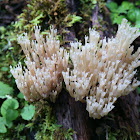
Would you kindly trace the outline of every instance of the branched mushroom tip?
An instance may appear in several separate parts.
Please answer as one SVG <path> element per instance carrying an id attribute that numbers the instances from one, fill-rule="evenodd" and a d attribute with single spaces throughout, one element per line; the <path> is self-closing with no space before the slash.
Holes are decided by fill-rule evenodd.
<path id="1" fill-rule="evenodd" d="M 26 56 L 26 62 L 27 68 L 22 69 L 21 62 L 14 68 L 11 67 L 11 72 L 16 80 L 16 83 L 19 89 L 24 95 L 26 100 L 30 101 L 34 101 L 43 98 L 50 98 L 50 100 L 54 102 L 59 92 L 61 91 L 63 77 L 67 89 L 72 97 L 74 97 L 76 101 L 79 100 L 81 101 L 86 100 L 87 106 L 87 110 L 89 113 L 90 117 L 96 118 L 100 118 L 108 114 L 114 107 L 114 103 L 118 97 L 125 95 L 134 90 L 140 83 L 134 76 L 136 72 L 135 68 L 140 67 L 140 48 L 134 53 L 132 53 L 134 48 L 131 44 L 140 34 L 139 30 L 134 27 L 130 27 L 126 19 L 123 19 L 122 23 L 119 27 L 116 36 L 117 37 L 100 40 L 99 41 L 100 37 L 99 33 L 92 29 L 89 29 L 89 37 L 85 36 L 85 45 L 79 42 L 71 43 L 70 56 L 74 66 L 74 68 L 71 72 L 68 67 L 67 69 L 68 64 L 69 54 L 62 48 L 60 48 L 60 42 L 56 39 L 57 31 L 52 28 L 51 27 L 50 34 L 46 37 L 46 41 L 40 33 L 40 27 L 35 26 L 35 36 L 36 40 L 30 41 L 27 34 L 18 37 L 18 41 L 22 48 Z"/>
<path id="2" fill-rule="evenodd" d="M 50 98 L 50 100 L 54 102 L 56 98 L 56 97 L 61 90 L 63 77 L 62 76 L 62 71 L 66 71 L 68 63 L 69 55 L 63 48 L 60 48 L 60 41 L 56 39 L 57 31 L 52 28 L 51 27 L 49 35 L 45 38 L 47 39 L 45 40 L 42 35 L 40 35 L 40 27 L 36 26 L 35 29 L 35 36 L 36 40 L 34 40 L 30 41 L 26 33 L 25 32 L 24 36 L 20 36 L 18 37 L 18 41 L 21 46 L 26 57 L 25 63 L 27 67 L 23 69 L 20 62 L 15 68 L 9 67 L 11 68 L 11 72 L 16 80 L 17 87 L 18 87 L 20 91 L 24 94 L 25 99 L 29 101 L 30 102 L 37 100 L 41 98 Z"/>
<path id="3" fill-rule="evenodd" d="M 136 72 L 135 68 L 140 67 L 140 47 L 133 55 L 133 51 L 134 47 L 130 45 L 140 34 L 139 30 L 134 27 L 130 27 L 125 18 L 119 26 L 116 37 L 108 38 L 108 41 L 105 39 L 99 41 L 100 36 L 99 33 L 92 29 L 89 29 L 89 38 L 85 36 L 85 45 L 83 45 L 79 42 L 71 43 L 70 57 L 74 65 L 74 69 L 69 73 L 69 68 L 66 72 L 62 72 L 67 89 L 72 97 L 74 97 L 76 101 L 86 99 L 87 107 L 86 109 L 89 113 L 90 117 L 96 118 L 100 118 L 108 114 L 114 107 L 114 103 L 117 99 L 117 98 L 121 96 L 126 95 L 131 91 L 133 91 L 139 84 L 140 86 L 140 81 L 136 80 L 134 76 Z"/>

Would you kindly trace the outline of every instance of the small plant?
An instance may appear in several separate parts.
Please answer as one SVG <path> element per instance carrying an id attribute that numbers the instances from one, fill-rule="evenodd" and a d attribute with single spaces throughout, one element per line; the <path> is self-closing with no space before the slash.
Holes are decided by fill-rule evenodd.
<path id="1" fill-rule="evenodd" d="M 46 101 L 41 100 L 35 103 L 35 105 L 31 104 L 29 105 L 27 101 L 24 100 L 24 96 L 21 92 L 16 95 L 15 95 L 14 91 L 15 91 L 13 88 L 6 84 L 2 82 L 0 82 L 0 98 L 2 102 L 0 109 L 0 140 L 10 140 L 11 138 L 24 140 L 28 138 L 30 138 L 31 137 L 24 134 L 28 131 L 28 135 L 29 135 L 35 132 L 35 140 L 48 140 L 61 139 L 65 139 L 72 140 L 72 137 L 75 132 L 71 129 L 65 130 L 62 126 L 57 124 L 57 120 L 54 116 L 53 111 L 51 104 Z"/>
<path id="2" fill-rule="evenodd" d="M 28 103 L 24 101 L 24 107 L 22 108 L 20 108 L 18 99 L 15 97 L 14 96 L 14 89 L 8 85 L 3 83 L 4 82 L 0 82 L 0 97 L 1 99 L 5 99 L 2 104 L 0 110 L 0 115 L 1 113 L 0 120 L 0 133 L 5 133 L 8 131 L 6 130 L 10 128 L 15 124 L 13 124 L 15 119 L 16 121 L 20 116 L 21 115 L 24 120 L 31 120 L 35 113 L 35 106 L 31 105 L 28 105 Z M 19 93 L 17 97 L 21 100 L 23 99 L 23 97 L 22 93 Z"/>
<path id="3" fill-rule="evenodd" d="M 136 27 L 140 28 L 140 9 L 136 7 L 140 4 L 138 3 L 139 1 L 134 4 L 130 2 L 126 1 L 124 1 L 120 4 L 122 5 L 119 5 L 115 2 L 113 2 L 107 3 L 107 7 L 108 7 L 111 13 L 110 16 L 113 24 L 119 24 L 121 23 L 123 18 L 129 19 L 128 20 L 129 22 Z"/>
<path id="4" fill-rule="evenodd" d="M 24 107 L 21 111 L 21 115 L 24 120 L 31 120 L 35 113 L 35 106 L 31 105 L 26 104 L 28 105 L 24 106 Z"/>

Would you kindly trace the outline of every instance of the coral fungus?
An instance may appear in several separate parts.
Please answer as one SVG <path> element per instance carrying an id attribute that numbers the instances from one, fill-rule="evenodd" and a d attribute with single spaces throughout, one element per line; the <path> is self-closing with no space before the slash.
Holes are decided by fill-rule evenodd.
<path id="1" fill-rule="evenodd" d="M 107 39 L 109 40 L 104 39 L 99 41 L 100 36 L 99 33 L 92 29 L 89 30 L 89 39 L 85 36 L 85 45 L 82 46 L 81 42 L 71 43 L 70 57 L 74 65 L 74 69 L 70 72 L 68 67 L 66 72 L 63 72 L 64 82 L 65 80 L 66 87 L 72 97 L 74 97 L 76 101 L 78 100 L 82 101 L 82 100 L 86 99 L 87 106 L 87 110 L 89 113 L 90 117 L 96 118 L 100 118 L 108 114 L 114 107 L 114 103 L 117 99 L 117 98 L 121 96 L 126 95 L 131 91 L 133 91 L 140 83 L 140 82 L 135 79 L 134 76 L 136 72 L 135 68 L 140 67 L 140 47 L 133 55 L 133 51 L 134 47 L 130 45 L 140 34 L 139 30 L 134 27 L 130 27 L 126 19 L 123 19 L 122 23 L 119 27 L 117 32 L 116 37 Z"/>
<path id="2" fill-rule="evenodd" d="M 66 87 L 72 97 L 74 97 L 76 101 L 79 100 L 81 101 L 86 100 L 87 106 L 87 110 L 89 113 L 90 117 L 96 118 L 100 118 L 108 114 L 114 107 L 114 103 L 120 96 L 127 95 L 129 92 L 134 90 L 140 83 L 134 76 L 136 72 L 135 68 L 140 67 L 140 47 L 134 54 L 133 51 L 134 47 L 130 45 L 140 34 L 139 30 L 134 27 L 130 27 L 125 18 L 121 25 L 119 25 L 118 31 L 115 38 L 99 40 L 100 38 L 99 33 L 92 29 L 89 29 L 89 38 L 85 36 L 85 45 L 79 42 L 71 43 L 70 57 L 75 68 L 71 71 L 67 68 L 69 56 L 67 52 L 62 48 L 60 48 L 60 42 L 56 38 L 56 30 L 51 29 L 51 32 L 47 38 L 46 36 L 46 41 L 40 33 L 40 28 L 35 27 L 35 36 L 36 40 L 31 42 L 26 34 L 18 37 L 18 41 L 22 48 L 26 56 L 26 62 L 27 68 L 22 69 L 21 63 L 19 63 L 17 67 L 13 68 L 11 66 L 11 72 L 16 80 L 16 83 L 19 89 L 24 95 L 26 100 L 33 101 L 42 98 L 47 98 L 49 97 L 51 101 L 55 102 L 56 96 L 61 91 L 63 76 L 66 86 Z"/>
<path id="3" fill-rule="evenodd" d="M 37 100 L 43 97 L 44 98 L 50 98 L 50 100 L 54 102 L 56 98 L 56 95 L 61 91 L 63 78 L 62 75 L 62 71 L 66 71 L 68 62 L 69 55 L 68 54 L 63 48 L 60 48 L 60 41 L 56 39 L 57 31 L 58 30 L 51 29 L 51 31 L 47 37 L 46 38 L 46 42 L 42 35 L 40 35 L 40 29 L 36 25 L 35 30 L 35 36 L 36 40 L 34 40 L 30 41 L 26 33 L 25 32 L 24 36 L 20 36 L 18 37 L 18 41 L 22 48 L 24 53 L 26 56 L 26 60 L 25 62 L 27 66 L 27 68 L 22 69 L 21 63 L 19 63 L 15 68 L 9 67 L 11 68 L 11 72 L 16 80 L 16 82 L 17 86 L 22 93 L 23 93 L 26 100 L 31 101 Z"/>

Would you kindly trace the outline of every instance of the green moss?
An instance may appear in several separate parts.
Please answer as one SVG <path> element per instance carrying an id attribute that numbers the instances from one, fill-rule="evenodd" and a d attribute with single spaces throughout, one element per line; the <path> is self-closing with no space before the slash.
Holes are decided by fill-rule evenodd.
<path id="1" fill-rule="evenodd" d="M 34 128 L 36 130 L 35 137 L 36 140 L 56 140 L 67 139 L 72 140 L 72 137 L 75 132 L 71 129 L 65 130 L 62 126 L 57 124 L 57 120 L 56 119 L 53 111 L 52 108 L 51 103 L 50 105 L 47 101 L 43 101 L 43 100 L 41 101 L 37 103 L 36 102 L 36 107 L 38 111 L 37 111 L 35 116 L 32 122 L 33 123 L 28 124 L 27 127 L 31 129 L 33 132 Z"/>
<path id="2" fill-rule="evenodd" d="M 18 17 L 18 21 L 15 22 L 15 29 L 16 33 L 21 34 L 22 34 L 27 31 L 31 38 L 32 37 L 34 36 L 33 34 L 34 26 L 36 25 L 40 25 L 42 30 L 44 33 L 48 30 L 50 25 L 53 25 L 58 31 L 59 36 L 60 34 L 60 38 L 59 38 L 62 44 L 66 43 L 65 42 L 65 35 L 69 32 L 65 30 L 68 27 L 70 27 L 77 22 L 79 22 L 81 21 L 81 17 L 77 16 L 74 13 L 73 15 L 69 14 L 68 13 L 67 4 L 66 6 L 65 0 L 50 0 L 52 1 L 46 0 L 32 0 L 28 2 L 26 9 L 23 10 L 23 14 L 22 12 Z"/>
<path id="3" fill-rule="evenodd" d="M 126 140 L 131 140 L 138 139 L 139 135 L 139 133 L 135 134 L 137 133 L 131 133 L 134 131 L 130 129 L 132 128 L 127 127 L 129 128 L 127 128 L 122 126 L 122 128 L 120 129 L 114 130 L 113 131 L 111 127 L 108 127 L 108 140 L 119 140 L 117 139 Z"/>
<path id="4" fill-rule="evenodd" d="M 79 12 L 79 16 L 82 17 L 82 23 L 80 24 L 80 28 L 83 30 L 79 30 L 77 34 L 77 37 L 81 37 L 77 39 L 81 39 L 84 38 L 85 34 L 87 35 L 90 25 L 91 27 L 92 18 L 91 20 L 92 14 L 92 10 L 95 8 L 96 4 L 96 0 L 95 3 L 91 0 L 80 0 Z"/>
<path id="5" fill-rule="evenodd" d="M 138 125 L 135 126 L 135 129 L 134 129 L 127 123 L 126 125 L 125 121 L 124 123 L 123 121 L 121 126 L 119 126 L 119 129 L 116 125 L 115 115 L 112 111 L 112 113 L 110 112 L 107 116 L 103 118 L 106 123 L 106 127 L 105 125 L 106 131 L 106 135 L 108 138 L 108 140 L 121 140 L 119 139 L 124 140 L 137 140 L 139 138 L 139 134 L 138 129 L 139 131 Z M 124 127 L 123 122 L 125 125 Z M 121 122 L 122 121 L 118 122 L 121 123 Z"/>
<path id="6" fill-rule="evenodd" d="M 19 45 L 18 45 L 16 40 L 17 36 L 14 32 L 14 25 L 15 24 L 11 23 L 12 24 L 6 27 L 1 26 L 0 29 L 0 36 L 1 34 L 0 41 L 0 80 L 10 84 L 13 85 L 14 83 L 12 77 L 11 79 L 12 75 L 10 73 L 9 65 L 13 64 L 14 65 L 18 64 L 16 62 L 18 54 L 20 50 L 18 49 Z M 15 48 L 12 46 L 16 46 Z"/>
<path id="7" fill-rule="evenodd" d="M 98 22 L 97 20 L 97 24 L 96 24 L 92 27 L 92 23 L 93 21 L 92 22 L 93 18 L 92 20 L 93 11 L 96 12 L 94 11 L 96 6 L 98 5 L 99 9 L 98 11 L 99 13 L 104 12 L 105 12 L 104 9 L 104 8 L 106 4 L 104 1 L 105 0 L 80 0 L 79 12 L 79 16 L 82 18 L 82 22 L 79 24 L 81 29 L 83 30 L 79 30 L 77 34 L 77 37 L 81 37 L 77 39 L 79 39 L 83 41 L 81 42 L 84 42 L 84 40 L 81 39 L 84 39 L 85 34 L 86 35 L 88 35 L 89 29 L 89 27 L 91 27 L 95 29 L 95 30 L 100 31 L 105 31 L 104 25 L 105 25 L 108 23 L 106 22 L 99 16 L 97 18 Z"/>

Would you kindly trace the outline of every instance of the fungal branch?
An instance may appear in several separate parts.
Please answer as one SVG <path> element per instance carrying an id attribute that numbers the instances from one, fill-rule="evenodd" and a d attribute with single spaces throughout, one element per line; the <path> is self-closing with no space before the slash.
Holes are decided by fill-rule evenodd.
<path id="1" fill-rule="evenodd" d="M 140 48 L 133 54 L 132 54 L 134 47 L 130 45 L 140 34 L 139 30 L 134 27 L 130 27 L 125 18 L 119 26 L 118 31 L 115 38 L 108 38 L 108 42 L 105 37 L 105 39 L 99 41 L 100 36 L 99 33 L 92 29 L 89 30 L 89 37 L 85 37 L 85 45 L 83 45 L 79 42 L 71 43 L 70 57 L 75 68 L 71 71 L 67 67 L 67 71 L 63 73 L 64 80 L 66 85 L 66 87 L 72 97 L 74 97 L 76 101 L 79 100 L 81 101 L 85 99 L 87 104 L 87 110 L 89 113 L 90 117 L 96 118 L 100 118 L 106 115 L 114 108 L 114 104 L 117 99 L 121 96 L 126 95 L 131 91 L 133 91 L 139 84 L 140 86 L 140 81 L 134 78 L 136 72 L 135 68 L 140 67 Z"/>
<path id="2" fill-rule="evenodd" d="M 20 36 L 18 37 L 18 41 L 22 48 L 25 55 L 26 55 L 26 59 L 25 61 L 27 68 L 22 68 L 21 63 L 20 63 L 14 68 L 10 67 L 11 71 L 11 72 L 16 80 L 17 87 L 18 87 L 20 91 L 24 94 L 25 99 L 29 101 L 29 102 L 37 100 L 41 98 L 48 98 L 52 101 L 54 102 L 59 92 L 61 91 L 63 78 L 62 75 L 62 71 L 66 71 L 67 68 L 69 55 L 68 54 L 63 48 L 60 48 L 60 41 L 56 39 L 57 34 L 57 30 L 52 29 L 51 27 L 49 35 L 46 37 L 46 41 L 40 33 L 40 27 L 36 26 L 35 29 L 35 36 L 36 40 L 34 40 L 30 41 L 26 33 L 25 32 L 24 36 Z"/>

